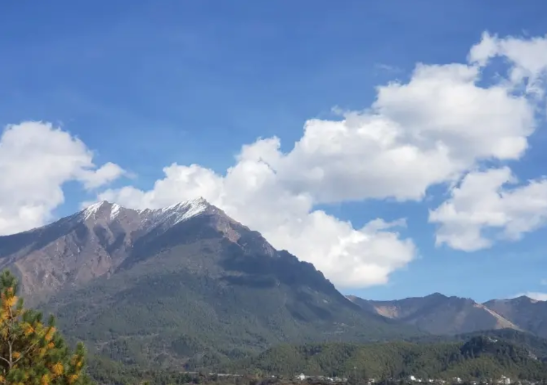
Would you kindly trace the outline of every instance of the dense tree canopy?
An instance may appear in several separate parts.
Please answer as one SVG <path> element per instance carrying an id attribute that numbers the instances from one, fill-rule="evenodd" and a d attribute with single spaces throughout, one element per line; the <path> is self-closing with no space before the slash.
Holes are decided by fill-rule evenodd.
<path id="1" fill-rule="evenodd" d="M 179 370 L 169 371 L 165 367 L 147 368 L 134 363 L 121 363 L 104 356 L 95 356 L 91 363 L 90 372 L 97 381 L 116 385 L 135 384 L 148 380 L 153 384 L 210 384 L 223 385 L 293 383 L 295 374 L 301 373 L 342 377 L 346 377 L 349 384 L 361 385 L 369 378 L 376 378 L 379 383 L 386 383 L 390 379 L 398 380 L 413 375 L 423 378 L 443 378 L 448 379 L 458 376 L 468 380 L 475 379 L 496 379 L 503 374 L 515 379 L 547 380 L 547 361 L 543 355 L 547 348 L 547 342 L 512 332 L 497 336 L 469 336 L 466 341 L 439 342 L 435 343 L 385 342 L 368 344 L 328 343 L 293 345 L 280 345 L 254 356 L 233 356 L 231 361 L 221 365 L 204 349 L 203 340 L 192 335 L 171 341 L 175 350 L 183 352 L 194 349 L 203 350 L 201 363 L 208 371 L 226 373 L 240 373 L 244 376 L 212 376 L 201 373 L 183 373 Z M 0 274 L 0 385 L 83 385 L 91 383 L 84 369 L 86 353 L 81 343 L 72 353 L 56 328 L 53 316 L 45 323 L 40 312 L 25 308 L 22 298 L 18 298 L 18 282 L 12 274 L 6 271 Z M 272 379 L 271 374 L 284 375 L 283 379 Z M 150 309 L 145 309 L 153 317 L 159 315 Z"/>
<path id="2" fill-rule="evenodd" d="M 53 316 L 49 319 L 47 323 L 43 321 L 41 313 L 24 307 L 23 299 L 18 297 L 18 283 L 15 277 L 8 271 L 4 271 L 0 276 L 0 384 L 4 385 L 80 385 L 90 383 L 84 371 L 85 354 L 83 345 L 78 345 L 74 353 L 70 352 L 63 339 L 56 329 Z"/>
<path id="3" fill-rule="evenodd" d="M 330 343 L 318 344 L 293 345 L 287 344 L 274 347 L 253 358 L 231 363 L 227 366 L 226 371 L 243 372 L 251 367 L 259 369 L 266 373 L 292 375 L 303 373 L 311 375 L 322 375 L 347 377 L 350 382 L 357 383 L 359 379 L 369 377 L 377 379 L 402 379 L 412 375 L 424 379 L 450 379 L 454 377 L 460 377 L 467 380 L 486 379 L 498 379 L 502 374 L 515 379 L 542 380 L 547 379 L 547 363 L 532 357 L 526 348 L 501 340 L 495 340 L 487 337 L 477 336 L 465 342 L 418 344 L 406 342 L 398 342 L 363 344 Z"/>

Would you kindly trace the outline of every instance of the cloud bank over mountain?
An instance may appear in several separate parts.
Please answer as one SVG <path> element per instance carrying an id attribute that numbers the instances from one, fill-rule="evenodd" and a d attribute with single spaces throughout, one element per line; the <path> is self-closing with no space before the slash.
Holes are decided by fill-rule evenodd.
<path id="1" fill-rule="evenodd" d="M 404 227 L 413 225 L 406 217 L 390 222 L 378 217 L 359 228 L 320 209 L 319 205 L 369 200 L 424 201 L 431 186 L 445 186 L 447 194 L 444 202 L 434 208 L 424 204 L 424 210 L 429 209 L 429 221 L 436 226 L 436 244 L 470 252 L 485 248 L 500 240 L 518 240 L 524 234 L 544 225 L 547 214 L 547 186 L 542 175 L 520 184 L 510 165 L 522 158 L 545 110 L 543 87 L 547 63 L 547 38 L 501 38 L 486 32 L 461 63 L 435 64 L 418 63 L 407 82 L 392 82 L 377 87 L 376 101 L 361 111 L 343 111 L 336 119 L 311 119 L 305 122 L 301 137 L 288 152 L 281 151 L 281 139 L 277 137 L 259 138 L 253 143 L 243 145 L 234 162 L 223 174 L 196 164 L 170 164 L 163 169 L 164 176 L 146 190 L 131 185 L 98 191 L 97 197 L 133 208 L 157 208 L 201 196 L 237 220 L 262 233 L 276 248 L 286 249 L 303 260 L 311 262 L 339 287 L 356 288 L 387 283 L 391 273 L 406 266 L 419 255 L 415 242 L 403 235 Z M 0 232 L 10 233 L 42 224 L 50 219 L 52 210 L 63 202 L 63 184 L 74 179 L 88 189 L 96 189 L 124 174 L 120 166 L 108 163 L 98 168 L 92 163 L 93 155 L 81 141 L 47 123 L 26 122 L 7 128 L 0 143 L 0 165 L 16 182 L 0 181 L 0 220 Z M 493 77 L 486 74 L 499 59 L 503 62 L 504 72 Z"/>

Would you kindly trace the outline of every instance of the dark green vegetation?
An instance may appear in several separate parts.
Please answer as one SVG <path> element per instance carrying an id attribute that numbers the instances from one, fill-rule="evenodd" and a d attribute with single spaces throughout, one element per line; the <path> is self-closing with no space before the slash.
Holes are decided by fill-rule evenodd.
<path id="1" fill-rule="evenodd" d="M 464 341 L 455 341 L 461 337 L 455 337 L 453 341 L 413 343 L 404 341 L 366 344 L 334 343 L 320 343 L 297 345 L 282 344 L 252 357 L 233 361 L 219 366 L 202 369 L 200 373 L 190 374 L 168 369 L 144 369 L 135 365 L 129 366 L 101 357 L 91 358 L 90 371 L 98 381 L 115 384 L 132 384 L 144 379 L 149 380 L 153 384 L 206 383 L 242 385 L 264 383 L 276 383 L 269 376 L 273 374 L 282 378 L 278 383 L 293 383 L 295 375 L 302 373 L 313 376 L 338 376 L 348 378 L 350 383 L 361 383 L 363 378 L 374 378 L 379 382 L 397 383 L 411 375 L 424 379 L 448 379 L 459 377 L 467 381 L 497 379 L 502 375 L 508 376 L 513 379 L 547 380 L 547 365 L 543 356 L 534 356 L 547 341 L 522 333 L 506 334 L 506 331 L 495 331 L 496 336 L 473 336 Z M 528 345 L 520 345 L 501 338 L 504 334 L 510 339 L 519 340 L 540 348 L 533 355 L 528 349 Z M 242 374 L 241 378 L 214 376 L 207 376 L 208 372 Z"/>
<path id="2" fill-rule="evenodd" d="M 383 319 L 367 319 L 346 304 L 343 298 L 339 299 L 304 287 L 296 288 L 277 284 L 250 288 L 245 284 L 232 284 L 190 274 L 183 271 L 159 274 L 149 270 L 143 275 L 128 274 L 87 287 L 72 294 L 67 302 L 65 297 L 55 304 L 61 328 L 69 335 L 86 342 L 93 352 L 122 362 L 141 365 L 186 363 L 189 367 L 210 366 L 228 358 L 239 358 L 255 353 L 280 342 L 330 341 L 363 341 L 405 336 L 405 329 L 400 330 Z M 328 306 L 321 306 L 322 300 L 329 301 Z"/>
<path id="3" fill-rule="evenodd" d="M 488 330 L 479 332 L 469 333 L 453 336 L 423 336 L 409 339 L 410 342 L 429 343 L 464 342 L 474 337 L 486 336 L 495 339 L 500 339 L 506 342 L 523 347 L 524 348 L 534 355 L 540 358 L 547 359 L 547 340 L 543 338 L 534 335 L 530 333 L 518 331 L 513 329 L 501 329 L 497 330 Z"/>
<path id="4" fill-rule="evenodd" d="M 406 342 L 374 343 L 365 345 L 337 343 L 324 344 L 284 345 L 270 349 L 256 357 L 231 364 L 227 370 L 244 371 L 248 368 L 255 368 L 266 373 L 282 373 L 290 376 L 301 372 L 310 375 L 345 376 L 357 375 L 370 378 L 383 379 L 391 378 L 400 379 L 412 375 L 422 379 L 437 378 L 449 379 L 456 376 L 466 379 L 496 379 L 503 375 L 513 378 L 544 380 L 547 376 L 547 364 L 531 355 L 526 348 L 508 342 L 504 340 L 483 336 L 472 338 L 465 342 L 425 343 L 421 344 Z"/>

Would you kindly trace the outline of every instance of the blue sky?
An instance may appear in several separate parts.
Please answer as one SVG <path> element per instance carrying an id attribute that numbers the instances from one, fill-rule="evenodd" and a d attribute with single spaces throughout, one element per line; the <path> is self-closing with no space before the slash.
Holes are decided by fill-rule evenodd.
<path id="1" fill-rule="evenodd" d="M 243 0 L 237 2 L 125 1 L 99 1 L 87 4 L 65 1 L 35 3 L 9 2 L 0 6 L 0 50 L 3 59 L 0 69 L 0 122 L 1 126 L 31 121 L 49 122 L 80 139 L 93 153 L 93 163 L 99 166 L 111 161 L 128 172 L 97 189 L 86 189 L 84 178 L 70 176 L 58 180 L 64 192 L 62 203 L 47 205 L 53 216 L 40 217 L 45 221 L 77 211 L 82 203 L 101 195 L 131 205 L 160 204 L 159 200 L 126 201 L 117 191 L 127 185 L 135 190 L 151 191 L 156 180 L 164 178 L 163 168 L 175 163 L 179 165 L 197 164 L 224 176 L 244 144 L 252 144 L 259 138 L 279 137 L 281 151 L 287 154 L 302 137 L 304 123 L 310 119 L 337 120 L 333 107 L 348 111 L 366 111 L 377 98 L 377 87 L 393 81 L 410 82 L 416 63 L 436 64 L 465 63 L 472 46 L 479 43 L 483 32 L 526 39 L 546 36 L 547 30 L 543 18 L 547 5 L 539 0 L 518 4 L 514 2 L 438 1 L 327 2 L 318 0 L 262 2 Z M 390 270 L 388 283 L 345 286 L 342 291 L 374 299 L 404 298 L 437 292 L 483 300 L 530 292 L 547 292 L 540 280 L 547 278 L 543 218 L 535 229 L 523 232 L 521 240 L 496 239 L 491 246 L 469 251 L 435 243 L 437 224 L 428 221 L 429 212 L 451 197 L 448 182 L 427 184 L 427 193 L 420 199 L 373 198 L 313 200 L 313 206 L 342 221 L 350 221 L 356 230 L 378 217 L 388 222 L 406 217 L 406 227 L 397 229 L 401 237 L 411 239 L 416 249 L 410 261 Z M 535 131 L 527 137 L 529 148 L 516 157 L 474 162 L 454 179 L 457 185 L 470 170 L 508 166 L 522 183 L 545 176 L 546 155 L 541 151 L 547 140 L 542 110 L 537 112 Z M 503 59 L 484 70 L 481 86 L 488 87 L 497 81 L 495 75 L 508 69 Z M 306 193 L 306 189 L 293 180 L 287 189 Z M 290 246 L 291 240 L 280 237 L 280 244 Z"/>

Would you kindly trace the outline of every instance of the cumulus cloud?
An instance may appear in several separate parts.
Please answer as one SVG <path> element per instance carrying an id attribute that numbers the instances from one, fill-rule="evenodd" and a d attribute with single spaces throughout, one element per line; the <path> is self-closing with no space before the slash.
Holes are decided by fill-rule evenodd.
<path id="1" fill-rule="evenodd" d="M 547 181 L 541 178 L 517 186 L 517 179 L 507 167 L 477 172 L 472 172 L 465 175 L 459 184 L 451 187 L 450 198 L 439 207 L 430 212 L 429 220 L 439 225 L 436 237 L 437 244 L 445 244 L 453 248 L 468 251 L 483 249 L 489 247 L 498 239 L 519 240 L 523 234 L 545 225 L 547 214 Z M 510 36 L 502 38 L 485 32 L 480 42 L 472 47 L 468 56 L 469 65 L 479 71 L 486 67 L 496 58 L 501 58 L 508 64 L 507 79 L 502 78 L 498 85 L 501 92 L 519 96 L 529 110 L 528 132 L 522 131 L 520 152 L 517 148 L 516 138 L 506 141 L 507 146 L 504 151 L 515 156 L 493 156 L 494 159 L 518 159 L 527 147 L 527 137 L 534 131 L 533 112 L 543 112 L 539 108 L 544 100 L 545 80 L 547 73 L 547 37 L 519 38 Z M 492 126 L 481 129 L 495 140 L 498 126 Z M 493 107 L 484 111 L 488 114 L 498 114 Z M 487 142 L 474 141 L 480 147 L 488 147 Z M 477 125 L 476 129 L 481 130 Z"/>
<path id="2" fill-rule="evenodd" d="M 97 169 L 93 170 L 88 169 L 80 171 L 80 179 L 84 185 L 85 189 L 94 189 L 102 186 L 115 180 L 125 173 L 125 172 L 121 167 L 116 164 L 109 162 Z"/>
<path id="3" fill-rule="evenodd" d="M 51 211 L 65 201 L 62 186 L 65 182 L 73 180 L 82 182 L 86 187 L 99 187 L 119 176 L 123 171 L 119 166 L 109 163 L 97 169 L 92 161 L 93 155 L 83 142 L 49 123 L 39 122 L 24 122 L 19 124 L 6 126 L 0 138 L 0 203 L 0 234 L 10 234 L 42 225 L 51 219 Z"/>
<path id="4" fill-rule="evenodd" d="M 519 158 L 527 148 L 527 138 L 534 130 L 534 108 L 524 96 L 516 96 L 502 86 L 481 87 L 477 85 L 480 73 L 476 67 L 458 64 L 438 66 L 419 64 L 408 84 L 394 83 L 378 88 L 378 96 L 371 108 L 363 112 L 349 112 L 340 120 L 310 120 L 305 124 L 303 136 L 288 154 L 279 153 L 279 140 L 262 141 L 256 152 L 275 169 L 280 180 L 295 193 L 310 192 L 317 203 L 390 197 L 399 200 L 420 200 L 429 186 L 453 180 L 477 162 L 486 159 L 510 160 Z"/>
<path id="5" fill-rule="evenodd" d="M 523 234 L 535 230 L 547 223 L 547 180 L 543 179 L 533 180 L 521 185 L 510 187 L 518 182 L 516 178 L 508 167 L 501 168 L 470 172 L 464 177 L 460 184 L 452 189 L 450 198 L 434 210 L 430 211 L 429 220 L 439 225 L 436 237 L 437 244 L 446 244 L 453 248 L 468 251 L 472 251 L 490 247 L 495 239 L 519 240 Z M 488 229 L 488 235 L 484 234 Z"/>
<path id="6" fill-rule="evenodd" d="M 525 81 L 526 91 L 541 96 L 544 94 L 544 84 L 547 73 L 547 37 L 536 37 L 525 39 L 510 36 L 502 38 L 484 31 L 481 41 L 471 48 L 468 58 L 470 62 L 478 65 L 484 67 L 493 59 L 497 57 L 501 57 L 510 62 L 511 66 L 509 72 L 509 81 L 515 86 L 519 86 Z"/>
<path id="7" fill-rule="evenodd" d="M 146 192 L 130 186 L 101 193 L 100 199 L 112 200 L 131 207 L 160 207 L 183 200 L 203 196 L 238 220 L 263 233 L 274 246 L 287 249 L 302 259 L 312 262 L 339 286 L 362 287 L 386 282 L 392 272 L 407 265 L 418 254 L 413 242 L 400 236 L 398 229 L 405 221 L 389 223 L 377 218 L 360 229 L 317 209 L 318 204 L 391 198 L 398 201 L 421 200 L 431 186 L 444 183 L 457 187 L 449 200 L 431 213 L 430 220 L 440 224 L 436 241 L 458 249 L 474 250 L 488 246 L 493 241 L 482 234 L 483 226 L 499 229 L 503 237 L 515 239 L 543 224 L 544 218 L 536 209 L 542 208 L 543 180 L 534 181 L 524 187 L 507 190 L 502 187 L 512 179 L 509 169 L 492 170 L 488 173 L 471 173 L 459 184 L 461 177 L 485 161 L 503 161 L 518 160 L 528 148 L 528 137 L 534 132 L 537 99 L 525 91 L 536 87 L 542 70 L 516 54 L 514 49 L 499 49 L 504 41 L 485 33 L 480 42 L 471 48 L 467 62 L 441 65 L 418 64 L 408 82 L 393 82 L 378 87 L 376 101 L 366 110 L 344 112 L 337 120 L 311 119 L 305 122 L 302 136 L 289 152 L 282 152 L 280 139 L 276 137 L 261 139 L 242 147 L 234 165 L 221 175 L 195 164 L 189 166 L 174 164 L 164 169 L 165 176 Z M 510 80 L 484 82 L 483 70 L 493 56 L 504 56 L 510 64 Z M 523 92 L 514 87 L 519 80 L 531 86 Z M 531 195 L 535 200 L 524 206 L 516 202 Z M 490 184 L 476 186 L 475 179 L 482 177 Z M 494 201 L 486 201 L 475 190 L 487 193 Z M 528 71 L 526 76 L 517 76 L 517 71 Z M 478 206 L 482 214 L 475 213 Z"/>

